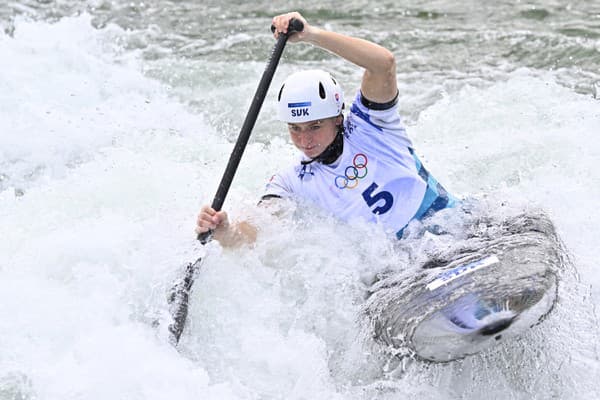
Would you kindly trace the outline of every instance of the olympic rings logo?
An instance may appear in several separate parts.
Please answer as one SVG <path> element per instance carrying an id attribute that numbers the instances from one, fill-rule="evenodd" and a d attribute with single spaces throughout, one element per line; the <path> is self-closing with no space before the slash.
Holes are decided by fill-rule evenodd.
<path id="1" fill-rule="evenodd" d="M 342 189 L 353 189 L 357 187 L 360 179 L 362 179 L 367 175 L 368 171 L 367 167 L 368 159 L 366 155 L 361 153 L 359 153 L 354 156 L 353 161 L 353 165 L 348 166 L 345 170 L 344 175 L 339 175 L 335 177 L 335 184 L 337 188 Z"/>

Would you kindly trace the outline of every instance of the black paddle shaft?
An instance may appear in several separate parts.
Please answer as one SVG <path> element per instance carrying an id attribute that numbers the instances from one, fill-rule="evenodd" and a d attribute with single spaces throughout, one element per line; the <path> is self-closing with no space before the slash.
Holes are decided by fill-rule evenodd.
<path id="1" fill-rule="evenodd" d="M 293 33 L 302 31 L 304 27 L 301 21 L 293 19 L 289 22 L 288 33 L 279 35 L 250 107 L 231 155 L 225 171 L 212 204 L 212 209 L 220 211 L 235 174 L 266 95 L 289 35 Z M 170 340 L 176 347 L 182 333 L 187 319 L 189 295 L 193 284 L 195 275 L 201 266 L 202 258 L 199 258 L 196 262 L 187 264 L 185 272 L 185 276 L 173 286 L 169 298 L 173 323 L 169 326 Z M 209 231 L 198 235 L 198 240 L 203 244 L 208 243 L 213 232 Z"/>
<path id="2" fill-rule="evenodd" d="M 211 206 L 215 211 L 220 211 L 228 192 L 242 157 L 261 108 L 288 38 L 292 33 L 302 31 L 304 27 L 302 21 L 293 18 L 289 23 L 288 34 L 279 34 L 277 42 L 274 47 L 270 58 L 257 89 L 235 145 L 230 156 L 229 160 Z M 213 231 L 208 231 L 197 235 L 202 244 L 208 243 Z M 270 29 L 274 30 L 273 25 Z"/>

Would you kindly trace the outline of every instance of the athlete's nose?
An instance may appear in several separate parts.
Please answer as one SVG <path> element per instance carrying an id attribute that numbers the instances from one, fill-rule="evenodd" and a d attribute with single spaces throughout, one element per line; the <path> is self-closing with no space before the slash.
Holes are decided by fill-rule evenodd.
<path id="1" fill-rule="evenodd" d="M 300 142 L 303 147 L 312 143 L 312 140 L 313 138 L 311 134 L 307 132 L 303 131 L 300 136 Z"/>

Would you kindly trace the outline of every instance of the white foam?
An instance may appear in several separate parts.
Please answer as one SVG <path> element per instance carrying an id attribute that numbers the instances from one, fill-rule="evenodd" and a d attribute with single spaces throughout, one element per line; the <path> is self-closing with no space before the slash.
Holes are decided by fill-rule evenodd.
<path id="1" fill-rule="evenodd" d="M 0 36 L 0 52 L 5 60 L 10 60 L 3 72 L 0 84 L 0 173 L 4 175 L 4 186 L 28 187 L 39 178 L 65 176 L 74 165 L 92 159 L 105 147 L 126 145 L 141 139 L 151 140 L 153 133 L 173 133 L 190 136 L 202 136 L 208 129 L 200 116 L 190 114 L 183 106 L 169 99 L 168 88 L 143 76 L 134 58 L 119 55 L 119 48 L 113 41 L 124 32 L 113 26 L 103 32 L 92 29 L 90 16 L 84 15 L 77 18 L 66 18 L 55 24 L 36 22 L 17 21 L 14 37 Z"/>

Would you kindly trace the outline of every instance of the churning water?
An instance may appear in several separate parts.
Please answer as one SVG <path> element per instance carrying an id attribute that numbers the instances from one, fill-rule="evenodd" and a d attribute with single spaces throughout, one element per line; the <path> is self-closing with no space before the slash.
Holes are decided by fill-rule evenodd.
<path id="1" fill-rule="evenodd" d="M 0 399 L 355 399 L 600 398 L 596 380 L 600 374 L 597 308 L 600 303 L 600 274 L 597 269 L 600 185 L 600 4 L 597 0 L 565 2 L 550 0 L 483 2 L 351 0 L 326 4 L 314 0 L 278 2 L 194 1 L 23 0 L 0 3 L 0 365 Z M 289 205 L 289 212 L 277 218 L 254 208 L 267 179 L 295 155 L 284 128 L 274 117 L 273 89 L 268 96 L 224 207 L 236 218 L 252 218 L 262 229 L 255 247 L 225 252 L 215 244 L 199 246 L 192 229 L 200 205 L 211 201 L 274 42 L 269 33 L 270 17 L 289 9 L 300 9 L 313 24 L 374 40 L 391 49 L 397 56 L 401 109 L 418 154 L 443 185 L 458 196 L 485 199 L 492 213 L 542 208 L 553 221 L 575 267 L 559 282 L 558 305 L 549 318 L 521 339 L 464 360 L 443 364 L 400 362 L 368 341 L 359 318 L 364 300 L 364 276 L 395 266 L 408 266 L 411 258 L 375 226 L 342 223 L 301 205 Z M 203 268 L 194 286 L 188 324 L 178 351 L 169 344 L 163 328 L 152 327 L 154 319 L 167 319 L 166 293 L 186 263 L 204 255 Z M 321 51 L 305 45 L 289 44 L 274 79 L 274 89 L 289 72 L 306 67 L 326 68 L 340 79 L 349 98 L 360 83 L 361 70 Z"/>

